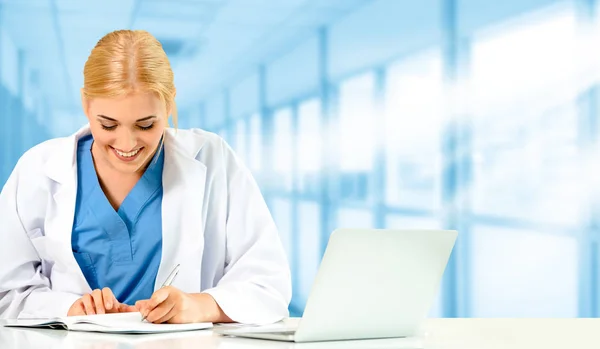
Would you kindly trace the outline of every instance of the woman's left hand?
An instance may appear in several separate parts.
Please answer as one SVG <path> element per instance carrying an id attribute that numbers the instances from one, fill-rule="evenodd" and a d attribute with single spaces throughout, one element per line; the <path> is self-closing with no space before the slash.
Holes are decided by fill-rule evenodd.
<path id="1" fill-rule="evenodd" d="M 168 286 L 160 289 L 154 292 L 150 299 L 137 301 L 135 306 L 148 322 L 157 323 L 184 323 L 207 322 L 226 322 L 227 319 L 223 319 L 223 313 L 212 296 L 204 293 L 190 294 L 184 292 L 172 286 Z"/>

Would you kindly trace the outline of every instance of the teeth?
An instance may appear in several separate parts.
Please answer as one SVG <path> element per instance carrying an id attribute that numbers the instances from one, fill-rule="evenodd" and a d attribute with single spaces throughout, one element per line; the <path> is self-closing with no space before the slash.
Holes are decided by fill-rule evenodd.
<path id="1" fill-rule="evenodd" d="M 130 157 L 134 156 L 138 153 L 140 149 L 136 150 L 136 151 L 125 153 L 115 149 L 115 150 L 120 156 L 125 157 Z"/>

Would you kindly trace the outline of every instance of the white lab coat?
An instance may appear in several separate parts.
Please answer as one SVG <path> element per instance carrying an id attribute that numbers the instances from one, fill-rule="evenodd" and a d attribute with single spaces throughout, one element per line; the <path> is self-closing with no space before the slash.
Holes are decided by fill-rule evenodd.
<path id="1" fill-rule="evenodd" d="M 164 151 L 162 218 L 162 255 L 155 287 L 159 287 L 176 264 L 181 263 L 181 269 L 172 286 L 189 293 L 205 292 L 211 294 L 231 320 L 243 323 L 263 324 L 278 321 L 288 315 L 287 309 L 291 296 L 291 278 L 288 263 L 273 220 L 252 176 L 226 143 L 216 135 L 199 129 L 187 130 L 168 129 L 165 136 Z M 90 132 L 88 125 L 72 136 L 49 140 L 27 151 L 20 159 L 0 195 L 0 318 L 19 318 L 65 316 L 73 303 L 81 296 L 92 291 L 72 253 L 71 234 L 75 210 L 77 183 L 76 149 L 78 139 Z"/>

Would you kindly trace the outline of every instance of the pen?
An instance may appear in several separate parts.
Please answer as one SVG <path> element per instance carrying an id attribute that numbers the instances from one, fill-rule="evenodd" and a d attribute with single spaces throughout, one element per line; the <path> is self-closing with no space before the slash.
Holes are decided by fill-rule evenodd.
<path id="1" fill-rule="evenodd" d="M 164 282 L 161 287 L 162 288 L 170 286 L 177 275 L 179 271 L 180 265 L 181 264 L 177 264 L 175 267 Z M 146 316 L 144 316 L 141 321 L 144 321 L 146 318 Z"/>

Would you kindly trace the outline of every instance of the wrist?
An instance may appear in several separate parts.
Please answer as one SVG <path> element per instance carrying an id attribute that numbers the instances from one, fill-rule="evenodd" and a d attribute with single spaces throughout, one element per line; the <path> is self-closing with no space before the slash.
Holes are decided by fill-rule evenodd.
<path id="1" fill-rule="evenodd" d="M 210 294 L 206 293 L 197 293 L 191 294 L 196 304 L 196 314 L 199 314 L 196 318 L 197 322 L 211 322 L 215 323 L 222 322 L 233 322 L 223 311 L 214 298 Z"/>

